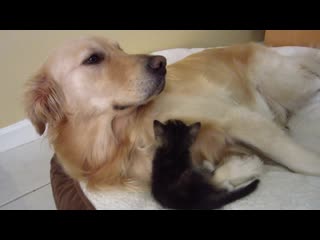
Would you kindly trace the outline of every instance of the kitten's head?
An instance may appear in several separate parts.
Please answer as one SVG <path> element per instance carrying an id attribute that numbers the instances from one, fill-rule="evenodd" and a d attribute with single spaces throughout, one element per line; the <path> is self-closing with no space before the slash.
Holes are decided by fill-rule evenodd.
<path id="1" fill-rule="evenodd" d="M 177 120 L 169 120 L 164 124 L 159 121 L 154 120 L 153 127 L 154 125 L 154 132 L 156 140 L 159 146 L 165 147 L 169 147 L 169 148 L 173 147 L 176 149 L 189 149 L 195 140 L 199 132 L 201 126 L 200 122 L 195 123 L 189 126 L 181 121 Z"/>

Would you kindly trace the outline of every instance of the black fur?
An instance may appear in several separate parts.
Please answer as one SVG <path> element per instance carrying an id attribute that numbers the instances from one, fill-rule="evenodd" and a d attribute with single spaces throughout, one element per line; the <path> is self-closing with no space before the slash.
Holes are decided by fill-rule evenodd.
<path id="1" fill-rule="evenodd" d="M 163 124 L 155 120 L 154 125 L 155 136 L 160 145 L 156 151 L 153 162 L 152 179 L 152 196 L 164 207 L 174 209 L 217 209 L 247 195 L 254 191 L 257 187 L 259 180 L 256 180 L 246 186 L 230 192 L 226 190 L 219 190 L 210 183 L 211 173 L 207 171 L 198 169 L 193 166 L 189 149 L 192 145 L 200 128 L 200 122 L 189 126 L 180 121 L 169 121 Z"/>

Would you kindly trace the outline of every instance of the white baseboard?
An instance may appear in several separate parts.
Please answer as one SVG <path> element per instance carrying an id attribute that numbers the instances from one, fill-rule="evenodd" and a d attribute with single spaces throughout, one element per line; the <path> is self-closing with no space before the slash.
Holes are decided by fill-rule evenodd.
<path id="1" fill-rule="evenodd" d="M 4 152 L 11 149 L 19 146 L 36 140 L 40 138 L 41 138 L 29 120 L 26 119 L 21 121 L 7 127 L 3 128 L 0 129 L 0 152 Z"/>

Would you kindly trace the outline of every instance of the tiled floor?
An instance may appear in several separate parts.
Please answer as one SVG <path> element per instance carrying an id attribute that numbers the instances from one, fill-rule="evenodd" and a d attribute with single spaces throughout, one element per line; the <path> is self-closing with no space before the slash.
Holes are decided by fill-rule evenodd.
<path id="1" fill-rule="evenodd" d="M 13 149 L 0 153 L 0 210 L 12 209 L 37 210 L 35 209 L 51 210 L 56 209 L 51 191 L 49 169 L 50 160 L 53 154 L 52 150 L 48 146 L 47 140 L 43 139 L 40 139 L 35 141 Z"/>

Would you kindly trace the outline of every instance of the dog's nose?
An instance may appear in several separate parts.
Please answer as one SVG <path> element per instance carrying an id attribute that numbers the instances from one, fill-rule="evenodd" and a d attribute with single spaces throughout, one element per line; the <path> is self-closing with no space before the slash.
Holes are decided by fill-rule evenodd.
<path id="1" fill-rule="evenodd" d="M 153 56 L 149 58 L 148 65 L 147 65 L 150 70 L 155 73 L 164 74 L 166 73 L 166 58 L 162 56 Z"/>

